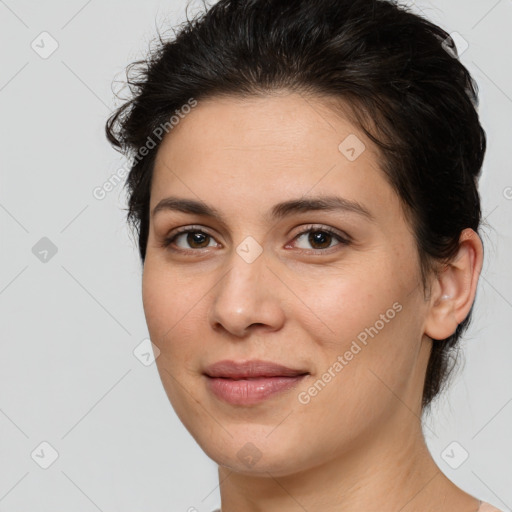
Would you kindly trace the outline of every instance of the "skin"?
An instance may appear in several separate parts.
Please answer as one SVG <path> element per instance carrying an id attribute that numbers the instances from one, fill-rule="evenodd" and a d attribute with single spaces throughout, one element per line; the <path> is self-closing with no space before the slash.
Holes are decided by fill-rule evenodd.
<path id="1" fill-rule="evenodd" d="M 378 167 L 381 156 L 364 134 L 321 100 L 292 93 L 246 99 L 227 97 L 202 100 L 164 139 L 158 151 L 151 191 L 150 209 L 169 196 L 199 200 L 216 208 L 227 221 L 165 209 L 152 216 L 143 275 L 143 305 L 151 339 L 161 352 L 156 361 L 164 388 L 177 415 L 206 454 L 218 464 L 222 512 L 278 512 L 359 510 L 384 512 L 439 511 L 475 512 L 479 502 L 449 481 L 436 465 L 428 451 L 420 425 L 422 388 L 432 340 L 447 338 L 467 315 L 474 299 L 483 256 L 480 238 L 469 228 L 462 233 L 459 254 L 438 277 L 431 277 L 431 295 L 426 299 L 421 285 L 418 253 L 398 197 Z M 225 403 L 209 392 L 203 372 L 206 366 L 222 359 L 244 360 L 259 358 L 310 372 L 296 389 L 275 395 L 258 405 L 236 406 Z M 309 211 L 274 220 L 265 217 L 273 205 L 283 200 L 334 194 L 364 204 L 375 220 L 347 211 Z M 374 325 L 396 302 L 402 307 L 335 376 L 306 405 L 298 400 L 348 349 L 364 329 Z M 353 162 L 338 150 L 338 144 L 354 133 L 367 147 Z M 238 255 L 236 249 L 250 235 L 264 251 L 251 264 Z M 211 235 L 202 240 L 181 235 L 166 249 L 162 242 L 184 225 Z M 344 245 L 333 235 L 316 242 L 307 237 L 329 226 L 352 241 Z M 251 465 L 237 455 L 242 447 L 259 460 Z M 312 223 L 314 230 L 300 236 Z"/>

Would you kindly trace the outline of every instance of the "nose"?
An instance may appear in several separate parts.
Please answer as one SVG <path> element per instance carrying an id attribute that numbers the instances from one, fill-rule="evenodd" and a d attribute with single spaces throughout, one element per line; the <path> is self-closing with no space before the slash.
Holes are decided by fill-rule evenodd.
<path id="1" fill-rule="evenodd" d="M 224 330 L 237 337 L 244 337 L 254 330 L 273 331 L 279 330 L 284 323 L 285 313 L 282 308 L 283 304 L 280 298 L 279 285 L 283 286 L 273 271 L 268 267 L 264 252 L 254 261 L 248 262 L 234 250 L 228 265 L 229 269 L 212 290 L 213 298 L 209 312 L 209 321 L 212 328 L 217 331 Z"/>

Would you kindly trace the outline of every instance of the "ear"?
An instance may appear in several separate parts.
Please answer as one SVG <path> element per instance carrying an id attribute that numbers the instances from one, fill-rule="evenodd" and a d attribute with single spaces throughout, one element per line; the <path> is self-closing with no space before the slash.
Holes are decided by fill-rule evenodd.
<path id="1" fill-rule="evenodd" d="M 468 315 L 475 297 L 479 277 L 483 262 L 483 247 L 479 235 L 473 230 L 468 228 L 462 231 L 459 240 L 459 250 L 453 260 L 446 264 L 433 281 L 429 307 L 425 322 L 424 331 L 426 335 L 435 340 L 446 339 L 454 333 L 457 327 Z"/>

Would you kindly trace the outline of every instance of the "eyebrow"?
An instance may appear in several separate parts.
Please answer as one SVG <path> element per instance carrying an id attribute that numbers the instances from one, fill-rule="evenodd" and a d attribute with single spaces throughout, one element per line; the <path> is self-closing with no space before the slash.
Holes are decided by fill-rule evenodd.
<path id="1" fill-rule="evenodd" d="M 294 214 L 315 211 L 342 211 L 357 214 L 364 217 L 368 220 L 374 222 L 375 218 L 368 209 L 358 202 L 335 196 L 318 196 L 318 197 L 294 199 L 275 204 L 270 211 L 265 217 L 268 220 L 278 220 Z M 194 214 L 214 218 L 226 225 L 227 223 L 223 215 L 215 208 L 200 201 L 176 197 L 171 196 L 161 200 L 154 208 L 151 215 L 153 218 L 158 212 L 165 211 L 177 211 L 185 213 Z"/>

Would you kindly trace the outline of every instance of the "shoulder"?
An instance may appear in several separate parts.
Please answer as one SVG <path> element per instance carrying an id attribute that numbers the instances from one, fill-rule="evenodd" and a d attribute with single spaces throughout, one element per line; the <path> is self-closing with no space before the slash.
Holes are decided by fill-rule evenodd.
<path id="1" fill-rule="evenodd" d="M 489 503 L 483 502 L 477 512 L 503 512 Z"/>

